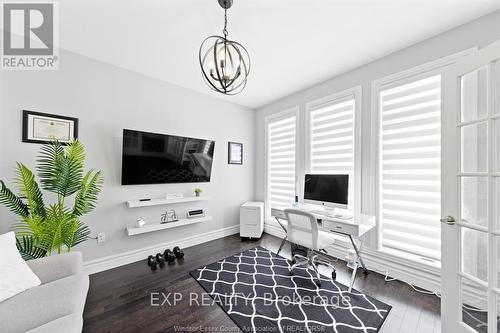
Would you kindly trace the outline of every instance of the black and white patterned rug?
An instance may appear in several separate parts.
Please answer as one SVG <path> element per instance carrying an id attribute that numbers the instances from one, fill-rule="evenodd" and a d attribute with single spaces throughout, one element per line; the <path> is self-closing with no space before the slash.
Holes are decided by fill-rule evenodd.
<path id="1" fill-rule="evenodd" d="M 353 289 L 350 294 L 346 286 L 327 278 L 322 278 L 321 287 L 317 287 L 310 271 L 303 268 L 295 268 L 293 277 L 289 275 L 290 261 L 261 247 L 257 247 L 195 270 L 190 273 L 239 327 L 243 332 L 378 332 L 392 307 Z"/>

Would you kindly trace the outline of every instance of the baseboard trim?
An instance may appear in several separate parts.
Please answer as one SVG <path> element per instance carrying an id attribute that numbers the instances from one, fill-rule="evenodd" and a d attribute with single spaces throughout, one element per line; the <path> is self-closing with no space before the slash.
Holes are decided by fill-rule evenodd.
<path id="1" fill-rule="evenodd" d="M 423 289 L 435 292 L 440 292 L 441 286 L 441 281 L 440 270 L 426 267 L 412 263 L 407 263 L 402 259 L 400 260 L 384 253 L 366 248 L 361 251 L 364 262 L 368 269 L 384 275 L 388 274 L 392 278 L 409 283 Z M 337 258 L 344 259 L 347 253 L 347 247 L 335 244 L 326 249 L 330 255 Z M 284 237 L 285 233 L 279 226 L 266 223 L 264 229 L 265 232 L 280 238 Z"/>
<path id="2" fill-rule="evenodd" d="M 115 255 L 108 256 L 101 258 L 84 262 L 84 271 L 89 274 L 93 274 L 145 259 L 150 254 L 164 251 L 164 249 L 173 247 L 174 246 L 180 246 L 181 248 L 185 248 L 200 244 L 217 239 L 239 233 L 239 225 L 232 226 L 181 239 L 160 244 L 145 248 L 138 249 Z"/>

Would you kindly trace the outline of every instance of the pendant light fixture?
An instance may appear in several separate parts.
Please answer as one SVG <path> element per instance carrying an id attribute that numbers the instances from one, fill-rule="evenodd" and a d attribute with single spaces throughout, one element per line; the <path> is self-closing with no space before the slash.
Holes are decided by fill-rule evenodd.
<path id="1" fill-rule="evenodd" d="M 241 92 L 245 88 L 250 69 L 250 59 L 247 50 L 239 43 L 228 39 L 227 22 L 227 10 L 233 5 L 233 0 L 218 0 L 219 4 L 224 10 L 224 23 L 223 36 L 214 35 L 206 38 L 202 43 L 199 50 L 199 60 L 204 80 L 210 88 L 223 94 L 230 95 L 235 95 Z"/>

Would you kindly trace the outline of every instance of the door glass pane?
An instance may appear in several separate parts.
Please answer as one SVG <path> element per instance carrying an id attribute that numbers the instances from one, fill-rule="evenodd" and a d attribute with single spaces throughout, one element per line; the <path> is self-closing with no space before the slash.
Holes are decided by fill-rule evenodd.
<path id="1" fill-rule="evenodd" d="M 476 332 L 487 333 L 488 325 L 487 300 L 488 298 L 487 293 L 487 289 L 467 279 L 462 278 L 461 289 L 462 311 L 462 321 Z"/>
<path id="2" fill-rule="evenodd" d="M 494 111 L 496 113 L 500 113 L 500 60 L 497 60 L 495 64 L 495 90 L 494 88 L 496 99 L 496 107 Z"/>
<path id="3" fill-rule="evenodd" d="M 466 273 L 487 282 L 488 273 L 487 246 L 487 233 L 464 227 L 461 228 L 462 248 L 462 271 Z"/>
<path id="4" fill-rule="evenodd" d="M 500 119 L 496 119 L 498 120 L 495 120 L 495 139 L 496 149 L 495 147 L 496 153 L 495 151 L 496 157 L 496 170 L 497 172 L 500 171 Z M 500 101 L 499 99 L 499 103 L 500 105 Z M 500 94 L 499 97 L 500 99 Z"/>
<path id="5" fill-rule="evenodd" d="M 487 172 L 487 123 L 483 121 L 482 123 L 470 125 L 462 127 L 461 134 L 462 139 L 461 146 L 461 166 L 462 172 Z"/>
<path id="6" fill-rule="evenodd" d="M 500 295 L 496 295 L 496 300 L 497 306 L 496 311 L 497 309 L 496 313 L 497 321 L 496 319 L 497 325 L 497 333 L 500 333 Z"/>
<path id="7" fill-rule="evenodd" d="M 462 177 L 461 184 L 461 210 L 462 222 L 487 226 L 487 206 L 488 184 L 488 177 Z"/>
<path id="8" fill-rule="evenodd" d="M 495 190 L 496 192 L 496 202 L 495 207 L 496 213 L 496 229 L 499 230 L 500 230 L 500 177 L 495 177 L 494 183 L 496 188 Z M 500 284 L 498 286 L 500 289 Z"/>
<path id="9" fill-rule="evenodd" d="M 497 274 L 496 275 L 497 279 L 496 284 L 496 288 L 500 289 L 500 248 L 500 237 L 498 236 L 495 237 L 496 241 L 496 251 L 497 257 L 496 262 L 497 260 L 496 270 Z M 500 308 L 497 310 L 500 311 Z"/>
<path id="10" fill-rule="evenodd" d="M 486 66 L 480 69 L 462 76 L 461 81 L 461 117 L 462 121 L 469 121 L 487 117 L 487 77 L 488 71 Z"/>

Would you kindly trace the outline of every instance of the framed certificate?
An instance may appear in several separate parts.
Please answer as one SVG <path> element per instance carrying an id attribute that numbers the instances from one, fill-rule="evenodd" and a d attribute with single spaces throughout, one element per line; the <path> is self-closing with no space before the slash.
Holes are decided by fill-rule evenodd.
<path id="1" fill-rule="evenodd" d="M 228 164 L 235 164 L 242 165 L 243 159 L 243 144 L 241 143 L 232 142 L 228 142 Z"/>
<path id="2" fill-rule="evenodd" d="M 78 138 L 78 119 L 76 118 L 69 117 L 23 110 L 23 121 L 22 140 L 23 142 L 44 144 L 54 140 L 56 140 L 62 143 L 67 143 Z"/>

